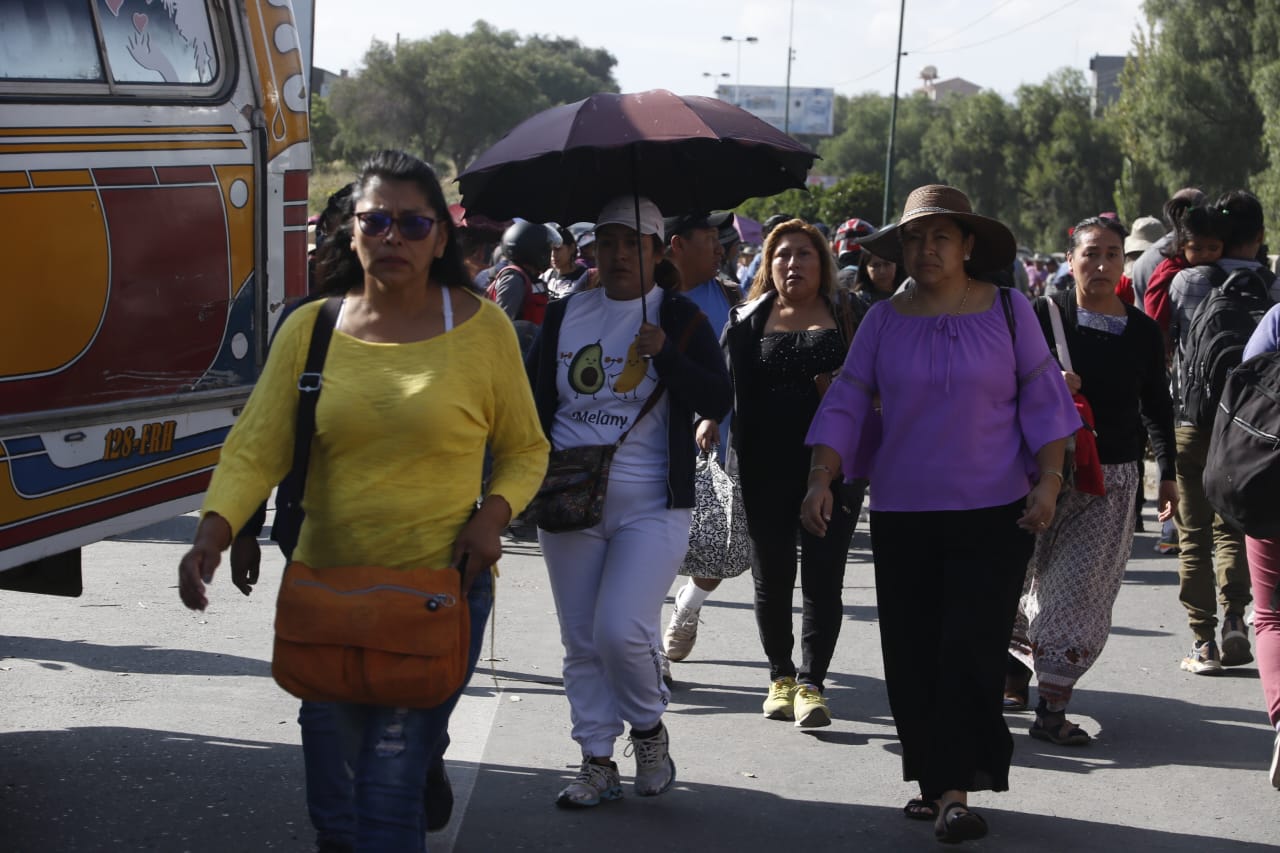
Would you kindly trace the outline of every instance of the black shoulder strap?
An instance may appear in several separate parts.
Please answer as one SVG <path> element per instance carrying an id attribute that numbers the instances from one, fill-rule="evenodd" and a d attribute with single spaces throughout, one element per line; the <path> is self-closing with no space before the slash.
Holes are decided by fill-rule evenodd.
<path id="1" fill-rule="evenodd" d="M 298 382 L 299 400 L 296 415 L 294 449 L 291 475 L 297 484 L 297 494 L 300 502 L 305 490 L 311 443 L 315 430 L 316 409 L 322 385 L 322 372 L 333 331 L 344 297 L 330 297 L 324 301 L 316 315 L 305 366 Z"/>
<path id="2" fill-rule="evenodd" d="M 1010 334 L 1012 342 L 1016 345 L 1016 323 L 1013 311 L 1011 297 L 1008 288 L 997 286 L 1002 307 Z"/>

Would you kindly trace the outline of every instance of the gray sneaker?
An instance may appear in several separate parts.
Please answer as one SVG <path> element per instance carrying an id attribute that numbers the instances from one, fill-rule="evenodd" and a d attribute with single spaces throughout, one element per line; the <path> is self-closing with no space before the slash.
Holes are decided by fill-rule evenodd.
<path id="1" fill-rule="evenodd" d="M 623 794 L 617 764 L 611 761 L 606 765 L 594 763 L 589 756 L 584 756 L 580 771 L 574 780 L 560 792 L 556 801 L 557 806 L 564 808 L 587 808 L 597 805 L 601 802 L 620 799 Z"/>
<path id="2" fill-rule="evenodd" d="M 1188 656 L 1183 658 L 1181 662 L 1181 669 L 1195 674 L 1206 675 L 1218 675 L 1224 670 L 1215 640 L 1197 642 Z"/>
<path id="3" fill-rule="evenodd" d="M 1250 663 L 1254 660 L 1250 647 L 1248 636 L 1248 629 L 1241 615 L 1237 614 L 1227 614 L 1224 619 L 1222 629 L 1221 665 L 1226 666 L 1238 666 Z"/>
<path id="4" fill-rule="evenodd" d="M 673 661 L 683 661 L 691 653 L 697 638 L 700 610 L 676 606 L 664 634 L 664 649 L 668 658 Z"/>
<path id="5" fill-rule="evenodd" d="M 635 780 L 636 793 L 641 796 L 655 796 L 663 793 L 669 789 L 675 780 L 676 772 L 674 764 L 669 755 L 669 734 L 665 726 L 661 726 L 656 734 L 647 738 L 638 738 L 633 735 L 625 754 L 634 754 L 637 766 Z"/>

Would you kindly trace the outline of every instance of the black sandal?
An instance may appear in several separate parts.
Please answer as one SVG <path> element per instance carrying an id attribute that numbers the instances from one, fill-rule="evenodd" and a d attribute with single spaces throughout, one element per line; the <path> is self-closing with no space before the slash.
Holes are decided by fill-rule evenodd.
<path id="1" fill-rule="evenodd" d="M 1034 739 L 1047 741 L 1060 746 L 1084 746 L 1090 744 L 1092 739 L 1090 735 L 1077 725 L 1066 720 L 1065 710 L 1057 712 L 1050 712 L 1043 697 L 1036 710 L 1036 719 L 1029 728 L 1029 735 Z"/>
<path id="2" fill-rule="evenodd" d="M 933 821 L 937 820 L 937 807 L 935 803 L 922 797 L 910 799 L 903 809 L 904 815 L 909 819 L 922 821 L 926 820 Z"/>
<path id="3" fill-rule="evenodd" d="M 968 808 L 966 804 L 954 800 L 943 808 L 940 820 L 942 826 L 935 826 L 935 836 L 940 843 L 955 843 L 982 838 L 988 833 L 986 821 L 976 812 Z"/>

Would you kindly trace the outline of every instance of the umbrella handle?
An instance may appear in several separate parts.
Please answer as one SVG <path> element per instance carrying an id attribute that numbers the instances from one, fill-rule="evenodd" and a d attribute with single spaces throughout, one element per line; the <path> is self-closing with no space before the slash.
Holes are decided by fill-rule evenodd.
<path id="1" fill-rule="evenodd" d="M 638 146 L 633 146 L 631 150 L 632 158 L 632 172 L 633 198 L 635 217 L 638 258 L 641 288 L 642 325 L 648 323 L 647 312 L 647 294 L 644 288 L 643 271 L 645 267 L 643 259 L 643 236 L 640 231 L 639 183 L 638 179 L 639 167 L 638 161 L 639 157 Z"/>

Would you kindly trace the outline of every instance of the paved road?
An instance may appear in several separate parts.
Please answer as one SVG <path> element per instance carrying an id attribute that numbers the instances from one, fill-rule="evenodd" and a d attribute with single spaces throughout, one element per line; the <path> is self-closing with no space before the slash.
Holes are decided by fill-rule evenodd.
<path id="1" fill-rule="evenodd" d="M 205 615 L 183 610 L 176 597 L 175 568 L 195 521 L 187 516 L 85 549 L 86 595 L 76 600 L 0 592 L 0 851 L 298 851 L 310 850 L 294 702 L 269 679 L 271 596 L 282 566 L 278 556 L 266 559 L 261 590 L 246 599 L 220 576 Z M 807 734 L 758 713 L 767 680 L 753 620 L 749 577 L 727 582 L 705 607 L 701 637 L 690 662 L 674 665 L 678 683 L 668 720 L 680 780 L 669 795 L 649 800 L 629 796 L 590 812 L 562 813 L 551 802 L 577 763 L 559 678 L 560 647 L 551 597 L 535 546 L 511 544 L 497 592 L 496 640 L 454 717 L 451 771 L 461 800 L 450 830 L 429 837 L 432 851 L 735 851 L 838 849 L 884 851 L 936 849 L 928 825 L 903 820 L 899 808 L 913 792 L 900 778 L 899 755 L 884 695 L 865 527 L 860 529 L 847 568 L 844 627 L 828 694 L 836 720 L 831 728 Z M 1098 737 L 1088 749 L 1056 748 L 1027 737 L 1028 715 L 1009 715 L 1016 745 L 1011 792 L 974 796 L 991 822 L 992 835 L 971 849 L 998 851 L 1246 851 L 1275 849 L 1279 795 L 1264 778 L 1271 742 L 1255 668 L 1249 665 L 1214 680 L 1182 673 L 1177 664 L 1190 640 L 1176 595 L 1176 559 L 1152 554 L 1153 534 L 1138 536 L 1107 651 L 1077 693 L 1072 715 Z"/>

